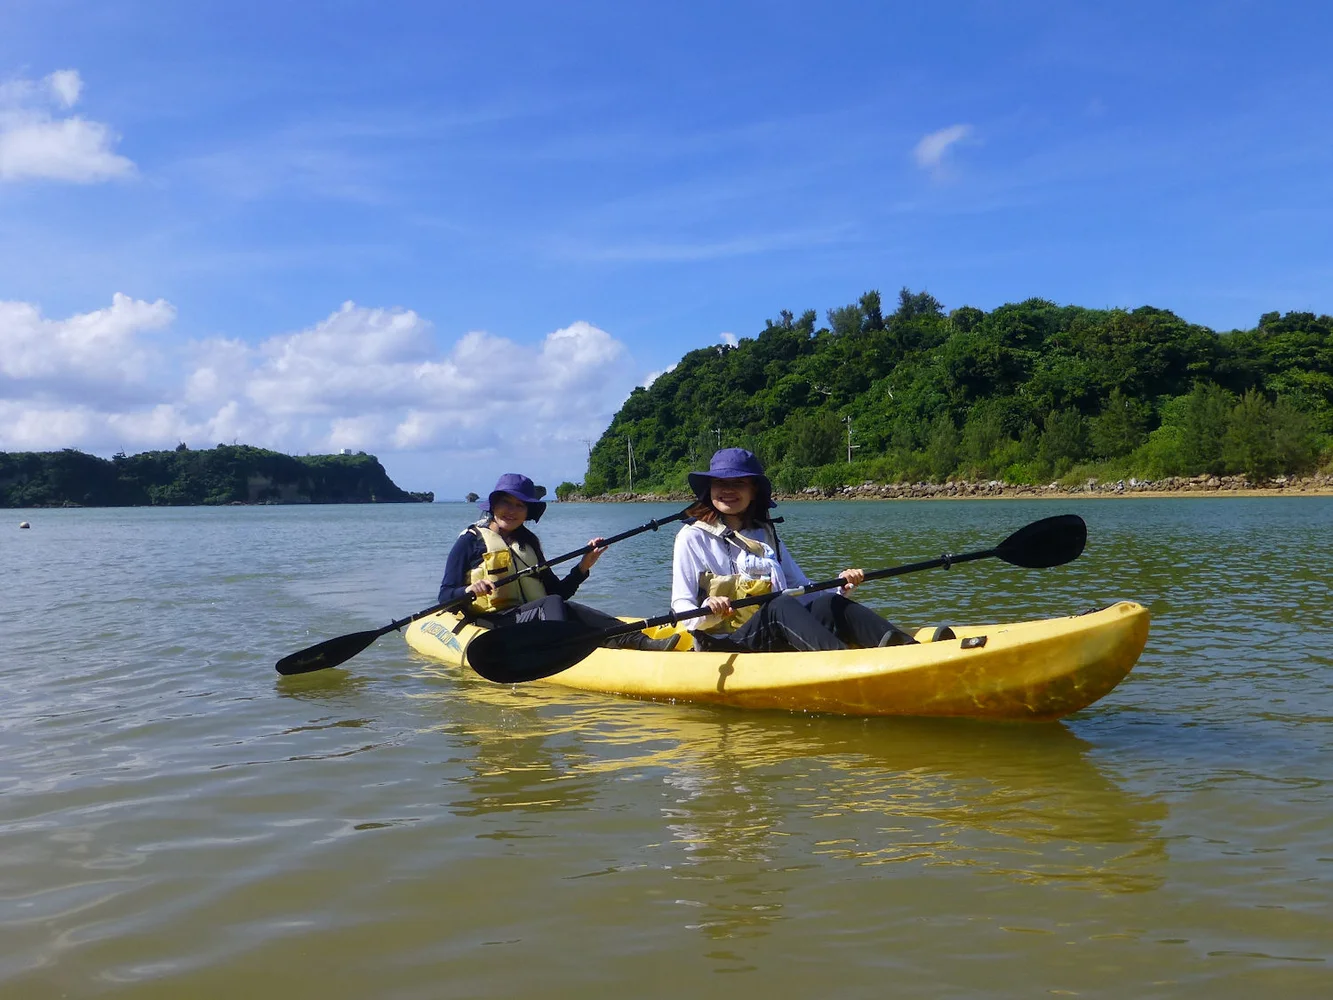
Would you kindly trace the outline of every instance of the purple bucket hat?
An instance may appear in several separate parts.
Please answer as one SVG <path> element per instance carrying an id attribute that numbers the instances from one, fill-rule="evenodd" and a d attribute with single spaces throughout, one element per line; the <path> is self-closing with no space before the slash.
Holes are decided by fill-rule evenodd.
<path id="1" fill-rule="evenodd" d="M 541 498 L 546 492 L 544 487 L 535 486 L 530 478 L 516 473 L 508 473 L 501 476 L 486 500 L 479 503 L 480 510 L 489 515 L 494 496 L 499 493 L 505 493 L 525 503 L 528 508 L 528 519 L 534 522 L 539 521 L 547 505 Z"/>
<path id="2" fill-rule="evenodd" d="M 709 470 L 705 472 L 691 472 L 688 476 L 689 485 L 699 500 L 708 501 L 712 479 L 732 479 L 749 477 L 756 480 L 758 497 L 761 501 L 761 509 L 771 508 L 777 505 L 771 500 L 772 484 L 764 473 L 762 464 L 752 452 L 739 448 L 726 448 L 715 452 L 712 457 Z"/>

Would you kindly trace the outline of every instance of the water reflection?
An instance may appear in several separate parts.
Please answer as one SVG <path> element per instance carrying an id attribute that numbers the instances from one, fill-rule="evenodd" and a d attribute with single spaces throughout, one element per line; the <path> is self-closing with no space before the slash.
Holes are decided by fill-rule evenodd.
<path id="1" fill-rule="evenodd" d="M 1128 793 L 1090 760 L 1091 746 L 1061 726 L 1022 727 L 916 721 L 846 726 L 839 720 L 781 724 L 722 721 L 707 735 L 707 722 L 698 723 L 665 782 L 677 795 L 664 814 L 685 857 L 678 876 L 688 893 L 687 905 L 705 908 L 691 923 L 711 939 L 751 936 L 783 917 L 783 898 L 795 883 L 785 875 L 794 865 L 857 869 L 889 865 L 888 877 L 945 866 L 1024 883 L 1058 883 L 1109 892 L 1141 892 L 1159 888 L 1166 851 L 1158 826 L 1167 812 L 1162 801 Z"/>
<path id="2" fill-rule="evenodd" d="M 276 675 L 274 682 L 274 690 L 279 697 L 300 699 L 309 701 L 340 700 L 364 690 L 372 683 L 371 677 L 363 674 L 357 674 L 341 668 L 333 668 L 309 673 L 284 676 Z"/>
<path id="3" fill-rule="evenodd" d="M 594 801 L 597 789 L 590 775 L 580 774 L 548 736 L 490 733 L 477 738 L 467 738 L 461 742 L 474 748 L 475 755 L 465 762 L 466 776 L 448 779 L 451 785 L 461 785 L 466 794 L 448 801 L 447 806 L 457 815 L 471 817 L 512 812 L 517 817 L 514 825 L 501 827 L 479 836 L 503 840 L 541 835 L 539 826 L 523 813 L 587 809 Z"/>
<path id="4" fill-rule="evenodd" d="M 645 867 L 666 873 L 685 923 L 712 941 L 755 936 L 782 919 L 803 872 L 812 869 L 850 881 L 919 876 L 944 867 L 1013 883 L 1054 885 L 1110 893 L 1141 893 L 1160 888 L 1167 854 L 1160 828 L 1168 809 L 1159 797 L 1128 791 L 1096 759 L 1096 748 L 1061 724 L 1021 725 L 942 720 L 824 718 L 630 702 L 539 686 L 510 690 L 458 680 L 450 683 L 450 726 L 474 752 L 460 781 L 468 793 L 449 802 L 460 815 L 511 814 L 492 834 L 501 839 L 549 834 L 555 813 L 579 810 L 578 829 L 595 836 L 628 809 L 661 821 L 661 842 L 629 846 L 609 871 Z"/>

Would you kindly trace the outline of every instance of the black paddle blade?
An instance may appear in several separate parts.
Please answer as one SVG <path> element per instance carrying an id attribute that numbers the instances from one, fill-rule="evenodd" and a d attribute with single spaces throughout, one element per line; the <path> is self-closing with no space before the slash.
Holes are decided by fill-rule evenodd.
<path id="1" fill-rule="evenodd" d="M 998 545 L 994 554 L 1010 564 L 1026 568 L 1046 568 L 1062 565 L 1075 559 L 1084 551 L 1087 535 L 1086 523 L 1079 515 L 1065 514 L 1045 518 L 1029 524 L 1015 532 Z"/>
<path id="2" fill-rule="evenodd" d="M 467 661 L 474 671 L 487 680 L 503 684 L 518 683 L 545 678 L 569 668 L 589 655 L 604 638 L 599 631 L 574 621 L 533 621 L 525 623 L 491 629 L 473 639 L 466 648 Z"/>
<path id="3" fill-rule="evenodd" d="M 346 661 L 367 647 L 383 634 L 383 630 L 367 630 L 330 639 L 282 658 L 274 665 L 277 672 L 283 675 L 294 675 L 334 667 Z"/>

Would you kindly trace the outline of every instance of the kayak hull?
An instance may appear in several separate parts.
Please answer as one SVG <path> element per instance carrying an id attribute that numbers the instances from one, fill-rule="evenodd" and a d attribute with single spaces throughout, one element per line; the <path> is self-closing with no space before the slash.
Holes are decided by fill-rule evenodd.
<path id="1" fill-rule="evenodd" d="M 1077 616 L 984 626 L 954 627 L 955 639 L 895 647 L 803 653 L 663 652 L 600 648 L 574 666 L 539 683 L 651 700 L 708 703 L 751 709 L 774 709 L 862 716 L 887 715 L 942 716 L 1041 721 L 1056 719 L 1086 707 L 1109 693 L 1130 672 L 1147 642 L 1149 611 L 1135 602 L 1120 602 L 1105 609 Z M 405 631 L 408 645 L 429 659 L 453 667 L 466 667 L 466 646 L 481 630 L 444 611 L 413 622 Z"/>

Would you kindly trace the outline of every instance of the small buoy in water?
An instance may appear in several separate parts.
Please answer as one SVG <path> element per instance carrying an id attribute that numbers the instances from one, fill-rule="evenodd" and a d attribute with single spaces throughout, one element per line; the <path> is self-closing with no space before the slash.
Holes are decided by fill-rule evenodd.
<path id="1" fill-rule="evenodd" d="M 19 529 L 26 529 L 30 528 L 30 524 L 26 521 L 22 521 L 19 525 Z"/>

